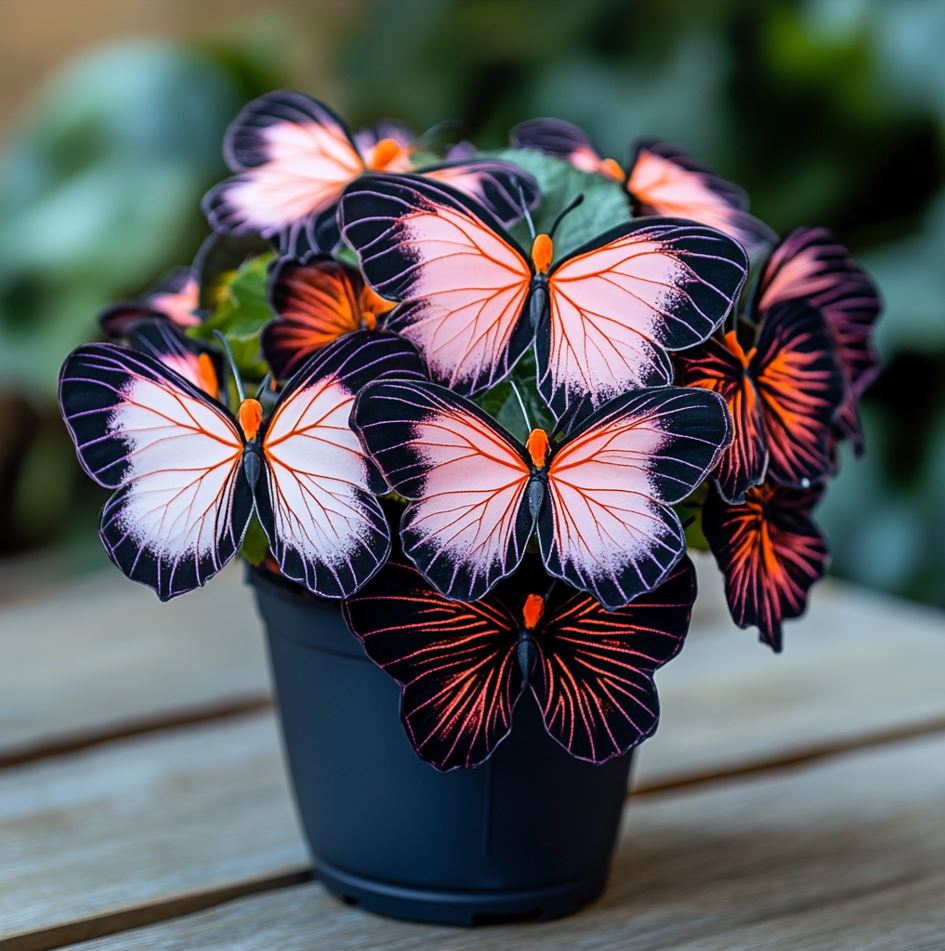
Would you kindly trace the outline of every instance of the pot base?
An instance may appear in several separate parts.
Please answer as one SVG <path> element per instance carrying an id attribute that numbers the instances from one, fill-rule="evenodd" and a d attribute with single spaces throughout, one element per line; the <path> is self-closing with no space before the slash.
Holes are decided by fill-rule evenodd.
<path id="1" fill-rule="evenodd" d="M 316 878 L 336 897 L 346 904 L 358 906 L 379 915 L 417 922 L 459 926 L 470 926 L 546 920 L 570 915 L 598 897 L 603 892 L 606 882 L 604 877 L 595 877 L 576 882 L 527 890 L 468 892 L 418 889 L 370 879 L 348 873 L 316 859 Z"/>

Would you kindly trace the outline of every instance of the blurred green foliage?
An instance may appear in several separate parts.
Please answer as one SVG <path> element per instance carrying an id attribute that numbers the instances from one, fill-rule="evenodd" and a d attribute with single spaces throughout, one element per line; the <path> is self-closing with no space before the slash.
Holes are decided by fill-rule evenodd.
<path id="1" fill-rule="evenodd" d="M 401 117 L 420 130 L 452 118 L 451 136 L 502 150 L 511 125 L 535 115 L 556 115 L 582 124 L 606 152 L 623 160 L 632 139 L 647 136 L 668 138 L 751 193 L 754 211 L 781 233 L 801 224 L 830 226 L 878 280 L 888 304 L 878 337 L 885 371 L 865 399 L 868 455 L 861 463 L 847 459 L 821 510 L 841 574 L 929 601 L 945 604 L 945 349 L 945 94 L 945 4 L 938 0 L 784 0 L 635 3 L 604 0 L 557 6 L 534 0 L 374 0 L 331 12 L 332 50 L 317 69 L 332 78 L 341 100 L 295 76 L 279 75 L 279 49 L 208 49 L 190 44 L 122 47 L 69 67 L 29 108 L 7 153 L 0 193 L 0 368 L 7 391 L 36 393 L 28 435 L 0 433 L 0 440 L 19 461 L 8 489 L 23 523 L 6 546 L 40 537 L 63 523 L 62 506 L 81 498 L 77 468 L 61 456 L 60 431 L 47 401 L 63 351 L 93 330 L 95 312 L 110 298 L 139 290 L 166 269 L 189 259 L 200 237 L 199 194 L 223 172 L 219 149 L 223 130 L 241 100 L 267 88 L 287 83 L 330 98 L 355 127 L 383 116 Z M 318 31 L 318 8 L 288 29 Z M 498 408 L 512 421 L 512 404 Z M 84 533 L 92 519 L 82 508 Z"/>

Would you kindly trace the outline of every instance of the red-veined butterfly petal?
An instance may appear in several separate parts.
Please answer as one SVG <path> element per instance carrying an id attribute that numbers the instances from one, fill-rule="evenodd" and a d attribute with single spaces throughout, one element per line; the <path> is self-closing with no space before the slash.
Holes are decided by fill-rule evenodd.
<path id="1" fill-rule="evenodd" d="M 685 498 L 702 482 L 731 438 L 731 425 L 725 403 L 717 394 L 698 388 L 663 387 L 637 391 L 612 400 L 590 416 L 577 433 L 553 453 L 549 466 L 547 498 L 538 519 L 538 536 L 547 571 L 599 599 L 609 609 L 619 608 L 658 585 L 686 551 L 681 522 L 671 506 Z"/>
<path id="2" fill-rule="evenodd" d="M 269 300 L 277 318 L 264 328 L 261 339 L 264 356 L 276 379 L 286 379 L 315 352 L 342 335 L 364 329 L 375 330 L 378 318 L 391 309 L 394 304 L 384 301 L 367 288 L 359 272 L 354 268 L 328 257 L 317 257 L 303 262 L 285 258 L 277 264 L 269 279 Z"/>
<path id="3" fill-rule="evenodd" d="M 710 226 L 728 235 L 750 250 L 773 241 L 774 235 L 768 227 L 748 213 L 748 200 L 744 190 L 713 174 L 695 162 L 683 151 L 663 143 L 652 141 L 637 142 L 625 185 L 638 214 L 669 216 L 690 219 Z"/>
<path id="4" fill-rule="evenodd" d="M 556 587 L 544 606 L 543 623 L 534 636 L 539 660 L 530 681 L 548 732 L 572 755 L 598 764 L 623 754 L 653 734 L 659 722 L 659 703 L 652 673 L 674 657 L 681 648 L 688 630 L 696 591 L 695 573 L 691 561 L 684 556 L 669 576 L 656 590 L 642 595 L 631 604 L 609 612 L 593 597 Z"/>
<path id="5" fill-rule="evenodd" d="M 818 495 L 812 492 L 801 492 L 766 483 L 750 490 L 742 503 L 731 505 L 711 494 L 702 508 L 703 530 L 725 579 L 726 596 L 733 619 L 739 627 L 757 626 L 761 641 L 779 653 L 782 647 L 782 621 L 802 615 L 806 608 L 809 588 L 825 574 L 828 562 L 827 544 L 809 515 Z"/>
<path id="6" fill-rule="evenodd" d="M 117 489 L 103 511 L 100 535 L 110 558 L 129 578 L 147 584 L 164 600 L 197 588 L 221 569 L 239 549 L 254 505 L 242 464 L 243 438 L 229 412 L 182 377 L 149 356 L 109 344 L 81 346 L 66 359 L 60 377 L 60 407 L 85 472 L 102 485 Z"/>
<path id="7" fill-rule="evenodd" d="M 541 118 L 521 123 L 513 128 L 510 137 L 510 142 L 514 148 L 531 149 L 565 160 L 579 170 L 584 172 L 600 174 L 618 181 L 623 181 L 624 173 L 617 162 L 603 157 L 585 132 L 570 122 L 552 118 Z"/>
<path id="8" fill-rule="evenodd" d="M 729 332 L 722 341 L 712 337 L 699 347 L 679 355 L 682 385 L 702 387 L 716 392 L 725 399 L 733 422 L 733 441 L 720 458 L 715 474 L 720 493 L 729 501 L 740 501 L 749 488 L 763 482 L 768 462 L 768 453 L 757 391 L 747 369 L 750 361 L 734 333 Z"/>
<path id="9" fill-rule="evenodd" d="M 213 229 L 228 234 L 255 233 L 278 240 L 284 253 L 298 253 L 312 247 L 328 251 L 337 239 L 334 217 L 335 206 L 345 186 L 367 168 L 343 121 L 324 104 L 296 92 L 278 91 L 261 96 L 244 107 L 227 132 L 224 149 L 229 166 L 240 174 L 215 186 L 204 198 L 203 208 Z"/>
<path id="10" fill-rule="evenodd" d="M 389 375 L 422 377 L 423 366 L 414 348 L 401 338 L 385 333 L 348 334 L 314 355 L 287 383 L 263 432 L 261 444 L 265 465 L 256 493 L 258 515 L 282 574 L 323 597 L 345 597 L 351 594 L 381 566 L 389 553 L 390 539 L 386 518 L 374 494 L 387 488 L 348 422 L 356 395 L 366 383 Z"/>
<path id="11" fill-rule="evenodd" d="M 386 325 L 417 344 L 435 379 L 467 394 L 482 391 L 503 379 L 531 342 L 531 329 L 522 315 L 529 292 L 532 271 L 521 251 L 492 214 L 449 186 L 414 176 L 368 176 L 348 187 L 340 203 L 340 218 L 345 239 L 358 253 L 366 280 L 381 297 L 401 303 Z"/>
<path id="12" fill-rule="evenodd" d="M 357 400 L 353 420 L 368 449 L 392 488 L 413 502 L 406 509 L 400 526 L 404 551 L 432 585 L 449 598 L 467 601 L 477 600 L 520 564 L 533 523 L 523 499 L 530 476 L 529 463 L 512 438 L 471 402 L 435 384 L 406 381 L 369 385 Z"/>
<path id="13" fill-rule="evenodd" d="M 224 370 L 222 355 L 213 347 L 185 336 L 169 320 L 162 318 L 149 318 L 130 325 L 125 334 L 126 342 L 134 349 L 148 354 L 186 379 L 195 386 L 215 399 L 219 399 Z"/>
<path id="14" fill-rule="evenodd" d="M 776 303 L 802 298 L 821 311 L 833 335 L 848 390 L 836 422 L 844 435 L 850 437 L 858 454 L 862 451 L 863 445 L 856 404 L 859 397 L 875 377 L 878 367 L 878 356 L 872 344 L 872 329 L 883 305 L 876 286 L 850 256 L 848 251 L 826 228 L 798 228 L 775 247 L 766 263 L 754 297 L 754 309 L 760 320 Z"/>
<path id="15" fill-rule="evenodd" d="M 670 383 L 673 370 L 666 351 L 686 349 L 703 341 L 717 328 L 736 301 L 747 274 L 748 262 L 743 250 L 727 236 L 699 224 L 669 219 L 655 219 L 618 226 L 559 262 L 549 276 L 549 318 L 540 325 L 536 340 L 540 392 L 559 419 L 573 400 L 589 396 L 595 406 L 631 388 Z"/>
<path id="16" fill-rule="evenodd" d="M 419 756 L 441 770 L 473 767 L 484 761 L 510 731 L 513 707 L 521 691 L 522 679 L 516 657 L 517 622 L 494 595 L 470 604 L 454 602 L 429 587 L 413 566 L 391 561 L 358 593 L 344 602 L 349 629 L 360 639 L 368 656 L 403 686 L 401 716 L 409 738 Z"/>
<path id="17" fill-rule="evenodd" d="M 526 208 L 530 211 L 539 203 L 540 195 L 537 183 L 534 178 L 513 164 L 499 159 L 484 158 L 467 160 L 451 161 L 418 169 L 417 173 L 436 181 L 443 182 L 477 201 L 490 211 L 506 226 L 511 226 L 522 219 Z"/>
<path id="18" fill-rule="evenodd" d="M 750 371 L 757 387 L 769 455 L 768 476 L 785 485 L 806 488 L 832 471 L 831 445 L 831 424 L 844 397 L 845 385 L 841 369 L 835 355 L 833 338 L 821 314 L 804 301 L 796 300 L 775 305 L 764 315 Z"/>

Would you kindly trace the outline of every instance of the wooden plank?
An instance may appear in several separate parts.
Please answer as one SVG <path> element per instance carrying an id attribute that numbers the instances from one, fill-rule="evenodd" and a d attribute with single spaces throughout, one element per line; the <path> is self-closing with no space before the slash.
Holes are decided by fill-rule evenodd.
<path id="1" fill-rule="evenodd" d="M 145 903 L 305 867 L 307 861 L 287 789 L 272 716 L 257 715 L 201 728 L 166 732 L 0 773 L 0 937 Z"/>
<path id="2" fill-rule="evenodd" d="M 637 781 L 647 784 L 666 783 L 761 762 L 788 759 L 820 748 L 857 743 L 887 731 L 941 724 L 945 718 L 945 691 L 942 686 L 945 663 L 945 616 L 940 611 L 884 596 L 832 580 L 817 590 L 809 615 L 786 628 L 786 651 L 777 656 L 754 640 L 754 632 L 737 630 L 726 615 L 713 614 L 696 620 L 683 652 L 658 675 L 662 715 L 656 737 L 641 747 Z"/>
<path id="3" fill-rule="evenodd" d="M 824 765 L 772 778 L 747 780 L 714 788 L 640 800 L 629 808 L 609 887 L 604 898 L 577 916 L 551 923 L 461 930 L 388 921 L 334 902 L 316 882 L 235 901 L 205 912 L 83 944 L 83 951 L 123 951 L 140 948 L 246 951 L 327 947 L 341 951 L 491 948 L 551 949 L 580 947 L 584 951 L 769 948 L 846 950 L 940 948 L 945 928 L 945 867 L 945 827 L 940 818 L 945 790 L 945 736 L 840 758 Z"/>
<path id="4" fill-rule="evenodd" d="M 39 602 L 15 604 L 0 611 L 0 697 L 0 751 L 41 748 L 64 739 L 113 729 L 118 725 L 164 717 L 171 711 L 193 709 L 195 713 L 269 694 L 262 630 L 239 566 L 232 566 L 206 588 L 163 605 L 143 586 L 131 584 L 116 572 L 98 574 L 73 583 Z"/>
<path id="5" fill-rule="evenodd" d="M 789 628 L 785 654 L 775 657 L 747 632 L 735 630 L 722 605 L 718 573 L 706 557 L 698 559 L 701 593 L 689 642 L 681 655 L 659 674 L 664 717 L 657 739 L 643 747 L 637 777 L 648 786 L 795 755 L 820 744 L 855 743 L 880 731 L 936 722 L 945 715 L 945 698 L 937 676 L 945 663 L 942 614 L 832 582 L 818 590 L 811 615 Z M 0 697 L 0 768 L 37 755 L 58 754 L 111 738 L 259 707 L 269 690 L 262 629 L 239 566 L 233 566 L 203 590 L 166 604 L 112 572 L 82 580 L 40 602 L 0 609 Z"/>

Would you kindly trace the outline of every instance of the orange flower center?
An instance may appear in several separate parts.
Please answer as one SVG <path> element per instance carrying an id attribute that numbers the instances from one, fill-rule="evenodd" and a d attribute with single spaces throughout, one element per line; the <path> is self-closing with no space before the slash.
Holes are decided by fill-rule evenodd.
<path id="1" fill-rule="evenodd" d="M 529 594 L 525 602 L 522 610 L 524 626 L 527 631 L 533 631 L 538 624 L 543 614 L 544 608 L 544 598 L 536 594 Z"/>
<path id="2" fill-rule="evenodd" d="M 526 447 L 534 465 L 538 469 L 543 469 L 546 464 L 549 447 L 549 443 L 547 435 L 544 430 L 536 428 L 530 433 L 526 443 Z"/>
<path id="3" fill-rule="evenodd" d="M 553 243 L 551 237 L 547 234 L 538 234 L 534 239 L 531 250 L 531 259 L 537 273 L 542 274 L 547 273 L 551 266 L 553 255 Z"/>
<path id="4" fill-rule="evenodd" d="M 238 410 L 238 419 L 246 439 L 249 443 L 256 438 L 262 421 L 262 406 L 256 399 L 248 398 L 242 401 Z"/>

